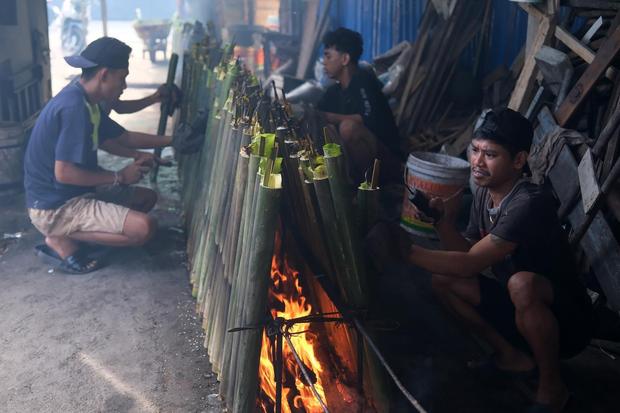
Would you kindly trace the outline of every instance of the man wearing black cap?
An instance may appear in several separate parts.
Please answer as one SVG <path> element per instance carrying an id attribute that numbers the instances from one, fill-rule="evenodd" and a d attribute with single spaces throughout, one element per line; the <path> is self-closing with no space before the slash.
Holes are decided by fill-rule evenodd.
<path id="1" fill-rule="evenodd" d="M 65 58 L 68 64 L 83 69 L 79 81 L 70 83 L 47 103 L 38 118 L 32 132 L 25 156 L 25 184 L 27 205 L 32 223 L 45 237 L 45 244 L 37 250 L 41 256 L 55 262 L 61 270 L 72 273 L 85 273 L 98 269 L 99 263 L 80 251 L 78 241 L 115 246 L 131 246 L 144 244 L 156 230 L 156 222 L 146 214 L 155 204 L 157 197 L 155 192 L 146 188 L 127 186 L 138 182 L 159 159 L 151 153 L 137 151 L 136 148 L 152 148 L 170 145 L 173 138 L 127 131 L 111 119 L 98 107 L 101 101 L 116 101 L 126 87 L 130 47 L 114 38 L 103 37 L 89 44 L 80 55 Z M 97 152 L 99 148 L 118 156 L 133 158 L 134 162 L 117 171 L 107 171 L 97 165 Z"/>
<path id="2" fill-rule="evenodd" d="M 531 124 L 518 113 L 508 108 L 484 111 L 476 126 L 470 149 L 471 173 L 476 186 L 469 224 L 464 235 L 457 232 L 455 224 L 459 201 L 455 198 L 444 202 L 440 199 L 431 199 L 431 206 L 438 210 L 441 218 L 434 224 L 445 251 L 430 250 L 413 245 L 409 252 L 409 261 L 431 272 L 433 289 L 439 299 L 465 326 L 488 342 L 495 351 L 493 356 L 481 362 L 471 363 L 469 367 L 479 372 L 501 374 L 514 378 L 533 376 L 538 372 L 539 384 L 535 402 L 529 412 L 559 412 L 568 404 L 569 394 L 560 374 L 559 357 L 572 357 L 585 348 L 591 338 L 591 303 L 579 277 L 566 237 L 558 220 L 554 199 L 540 187 L 529 182 L 524 175 L 533 134 Z M 492 277 L 479 274 L 490 267 Z"/>

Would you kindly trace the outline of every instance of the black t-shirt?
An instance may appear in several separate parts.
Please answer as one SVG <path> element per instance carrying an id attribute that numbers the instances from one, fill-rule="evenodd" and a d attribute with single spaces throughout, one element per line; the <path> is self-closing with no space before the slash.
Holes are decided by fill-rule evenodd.
<path id="1" fill-rule="evenodd" d="M 382 94 L 382 84 L 371 71 L 359 68 L 353 75 L 347 88 L 343 89 L 340 84 L 331 85 L 322 97 L 317 106 L 321 111 L 345 115 L 358 114 L 362 116 L 364 124 L 381 142 L 397 154 L 399 150 L 399 136 L 397 127 L 386 97 Z"/>
<path id="2" fill-rule="evenodd" d="M 488 189 L 480 187 L 476 189 L 470 215 L 470 220 L 465 235 L 467 239 L 478 241 L 490 233 L 500 238 L 517 244 L 515 251 L 503 260 L 492 267 L 493 272 L 500 282 L 506 284 L 509 278 L 517 272 L 524 271 L 533 272 L 546 277 L 555 285 L 574 291 L 585 291 L 578 278 L 579 274 L 565 233 L 559 222 L 555 201 L 550 193 L 539 186 L 526 181 L 520 181 L 504 199 L 495 214 L 489 214 L 491 204 Z"/>

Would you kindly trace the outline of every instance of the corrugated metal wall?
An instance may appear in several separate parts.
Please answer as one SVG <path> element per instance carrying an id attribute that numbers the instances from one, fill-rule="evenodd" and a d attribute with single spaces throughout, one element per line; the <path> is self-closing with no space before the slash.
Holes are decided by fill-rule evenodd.
<path id="1" fill-rule="evenodd" d="M 365 42 L 365 48 L 362 59 L 371 60 L 373 56 L 384 52 L 403 40 L 415 40 L 419 23 L 426 6 L 426 0 L 333 0 L 330 10 L 331 28 L 342 26 L 361 32 Z M 493 0 L 493 18 L 491 28 L 490 49 L 484 60 L 483 73 L 487 73 L 501 64 L 510 65 L 524 43 L 526 38 L 527 16 L 516 4 L 507 0 Z M 323 8 L 327 0 L 322 0 Z M 466 53 L 465 59 L 469 58 Z"/>

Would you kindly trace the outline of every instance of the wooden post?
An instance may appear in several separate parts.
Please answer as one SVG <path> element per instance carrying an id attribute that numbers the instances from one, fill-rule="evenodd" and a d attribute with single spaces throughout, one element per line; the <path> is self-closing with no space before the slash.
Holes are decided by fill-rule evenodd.
<path id="1" fill-rule="evenodd" d="M 527 108 L 527 98 L 532 92 L 535 80 L 536 66 L 535 55 L 544 44 L 548 42 L 553 33 L 552 26 L 556 25 L 549 17 L 545 16 L 538 22 L 538 26 L 535 37 L 532 40 L 528 49 L 527 47 L 525 62 L 510 99 L 508 107 L 512 109 L 523 113 Z M 528 22 L 534 21 L 535 17 L 530 15 Z"/>
<path id="2" fill-rule="evenodd" d="M 620 28 L 617 28 L 605 42 L 601 45 L 594 59 L 569 93 L 560 107 L 555 114 L 558 124 L 563 127 L 566 125 L 600 77 L 603 75 L 610 64 L 620 50 Z"/>
<path id="3" fill-rule="evenodd" d="M 157 131 L 157 135 L 164 135 L 166 131 L 167 120 L 170 110 L 169 103 L 166 101 L 162 101 L 160 109 L 160 117 Z M 174 52 L 170 58 L 167 77 L 166 84 L 167 89 L 171 91 L 174 81 L 178 60 L 178 55 Z M 156 182 L 159 164 L 156 164 L 153 169 L 150 178 L 152 182 Z M 156 148 L 154 153 L 158 156 L 161 156 L 162 148 Z"/>

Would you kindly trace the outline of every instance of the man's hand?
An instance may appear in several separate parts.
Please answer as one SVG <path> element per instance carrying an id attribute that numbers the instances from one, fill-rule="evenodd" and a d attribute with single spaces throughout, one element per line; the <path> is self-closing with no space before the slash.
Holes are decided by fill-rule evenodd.
<path id="1" fill-rule="evenodd" d="M 430 207 L 438 211 L 440 215 L 440 219 L 434 224 L 438 226 L 455 226 L 460 208 L 463 190 L 462 189 L 445 199 L 436 197 L 431 199 L 429 202 Z"/>
<path id="2" fill-rule="evenodd" d="M 150 171 L 151 167 L 148 165 L 149 161 L 148 159 L 140 159 L 142 160 L 137 160 L 130 164 L 125 167 L 118 172 L 119 176 L 119 180 L 121 184 L 132 184 L 136 183 L 142 179 L 144 175 Z"/>
<path id="3" fill-rule="evenodd" d="M 168 160 L 165 160 L 158 156 L 153 153 L 148 152 L 136 151 L 136 153 L 133 157 L 135 161 L 141 161 L 150 168 L 154 167 L 155 165 L 170 166 L 172 165 L 172 162 Z"/>
<path id="4" fill-rule="evenodd" d="M 153 95 L 156 102 L 161 102 L 165 101 L 169 104 L 171 108 L 176 108 L 180 102 L 181 96 L 181 92 L 179 88 L 173 84 L 170 88 L 165 84 L 161 84 L 158 88 L 154 95 Z"/>

